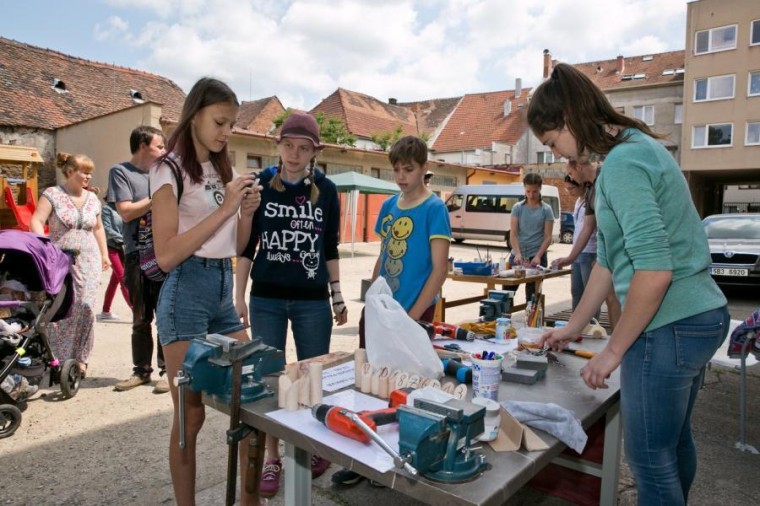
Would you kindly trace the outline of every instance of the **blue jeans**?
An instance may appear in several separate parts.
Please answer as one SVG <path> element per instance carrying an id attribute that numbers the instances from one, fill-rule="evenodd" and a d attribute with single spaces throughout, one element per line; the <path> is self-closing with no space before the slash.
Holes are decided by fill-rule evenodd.
<path id="1" fill-rule="evenodd" d="M 286 342 L 288 320 L 290 320 L 296 347 L 297 357 L 299 361 L 328 353 L 329 351 L 333 320 L 332 311 L 329 299 L 319 300 L 295 300 L 257 297 L 251 296 L 249 310 L 253 337 L 263 337 L 263 342 L 268 345 L 284 351 Z"/>
<path id="2" fill-rule="evenodd" d="M 571 282 L 572 310 L 576 308 L 581 299 L 596 260 L 596 253 L 587 253 L 581 252 L 571 266 Z M 597 310 L 595 318 L 599 318 L 600 314 Z"/>
<path id="3" fill-rule="evenodd" d="M 156 322 L 161 344 L 165 346 L 176 341 L 187 341 L 213 333 L 228 335 L 244 328 L 235 310 L 232 299 L 233 285 L 231 259 L 209 259 L 191 256 L 170 272 L 164 281 L 158 299 Z"/>
<path id="4" fill-rule="evenodd" d="M 690 418 L 695 400 L 701 384 L 704 367 L 726 337 L 729 321 L 729 315 L 726 306 L 689 317 L 657 329 L 641 334 L 625 354 L 621 366 L 621 407 L 626 455 L 637 484 L 638 504 L 676 506 L 686 504 L 690 488 L 696 472 L 696 449 L 693 441 Z"/>

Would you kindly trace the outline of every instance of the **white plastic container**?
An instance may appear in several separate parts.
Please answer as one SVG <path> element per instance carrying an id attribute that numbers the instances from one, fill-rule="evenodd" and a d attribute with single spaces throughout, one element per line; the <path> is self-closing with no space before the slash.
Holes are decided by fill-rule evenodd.
<path id="1" fill-rule="evenodd" d="M 476 397 L 472 399 L 472 403 L 486 408 L 486 412 L 484 422 L 484 432 L 478 438 L 479 441 L 492 441 L 496 439 L 498 435 L 500 427 L 500 407 L 499 403 L 493 400 L 481 397 Z"/>
<path id="2" fill-rule="evenodd" d="M 508 338 L 509 330 L 511 323 L 510 319 L 502 317 L 496 319 L 495 334 L 495 338 L 494 342 L 500 344 L 505 344 Z"/>

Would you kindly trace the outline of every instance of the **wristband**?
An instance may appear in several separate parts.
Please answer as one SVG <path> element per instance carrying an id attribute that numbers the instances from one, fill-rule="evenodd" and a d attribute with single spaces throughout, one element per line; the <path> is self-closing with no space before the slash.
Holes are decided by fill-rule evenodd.
<path id="1" fill-rule="evenodd" d="M 347 308 L 344 302 L 340 289 L 340 281 L 334 281 L 329 283 L 331 288 L 330 293 L 332 300 L 332 307 L 335 314 L 339 315 L 347 311 Z"/>

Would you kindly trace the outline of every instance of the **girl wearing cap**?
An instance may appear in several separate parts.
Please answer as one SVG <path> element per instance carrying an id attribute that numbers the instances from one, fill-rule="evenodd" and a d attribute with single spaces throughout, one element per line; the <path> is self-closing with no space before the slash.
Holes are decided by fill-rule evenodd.
<path id="1" fill-rule="evenodd" d="M 595 209 L 598 229 L 597 261 L 583 295 L 567 326 L 544 334 L 542 342 L 559 349 L 579 333 L 604 300 L 613 285 L 624 310 L 605 347 L 581 369 L 581 376 L 590 389 L 606 388 L 609 375 L 620 366 L 620 397 L 626 455 L 636 482 L 639 504 L 685 505 L 695 476 L 697 462 L 690 421 L 692 409 L 700 388 L 704 367 L 725 338 L 729 321 L 727 301 L 709 274 L 710 255 L 705 233 L 686 182 L 674 158 L 657 139 L 657 135 L 642 122 L 617 112 L 590 79 L 569 64 L 557 64 L 550 78 L 537 87 L 528 107 L 528 122 L 535 136 L 557 156 L 567 158 L 570 164 L 584 163 L 605 154 L 604 167 L 596 181 Z"/>
<path id="2" fill-rule="evenodd" d="M 341 293 L 338 251 L 340 204 L 336 187 L 322 172 L 316 170 L 316 157 L 321 148 L 318 123 L 310 114 L 293 113 L 284 122 L 277 142 L 280 159 L 278 166 L 261 172 L 262 198 L 261 206 L 254 215 L 250 241 L 238 261 L 236 272 L 236 309 L 246 325 L 250 319 L 253 337 L 263 337 L 264 343 L 285 351 L 288 321 L 291 325 L 298 361 L 328 353 L 333 321 L 342 326 L 347 320 L 347 309 Z M 278 492 L 281 467 L 276 439 L 268 435 L 266 444 L 268 456 L 262 476 L 260 492 L 263 497 L 272 497 Z M 312 476 L 320 476 L 330 463 L 315 455 L 312 459 Z M 249 309 L 245 304 L 245 293 L 249 272 L 252 283 Z"/>
<path id="3" fill-rule="evenodd" d="M 205 418 L 205 410 L 200 393 L 186 388 L 184 406 L 180 407 L 178 389 L 174 382 L 193 339 L 215 333 L 229 336 L 241 341 L 248 340 L 248 336 L 236 313 L 232 298 L 232 258 L 247 243 L 251 217 L 261 201 L 253 176 L 236 176 L 229 161 L 227 143 L 238 113 L 238 103 L 234 92 L 223 82 L 210 78 L 201 78 L 187 95 L 177 127 L 167 143 L 167 154 L 158 158 L 150 171 L 150 186 L 154 247 L 157 261 L 161 269 L 168 274 L 161 287 L 156 312 L 156 323 L 165 358 L 174 411 L 169 450 L 169 463 L 176 503 L 180 505 L 195 505 L 196 455 L 196 440 Z M 241 505 L 258 504 L 258 496 L 245 491 L 247 465 L 241 467 Z M 185 448 L 180 448 L 179 411 L 183 407 L 185 415 Z M 247 462 L 248 444 L 244 439 L 239 447 L 241 462 Z"/>

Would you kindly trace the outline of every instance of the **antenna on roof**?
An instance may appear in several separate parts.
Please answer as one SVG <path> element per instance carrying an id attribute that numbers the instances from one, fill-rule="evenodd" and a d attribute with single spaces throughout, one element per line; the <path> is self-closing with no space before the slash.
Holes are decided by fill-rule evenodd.
<path id="1" fill-rule="evenodd" d="M 253 67 L 249 66 L 249 101 L 252 101 L 252 68 Z"/>

